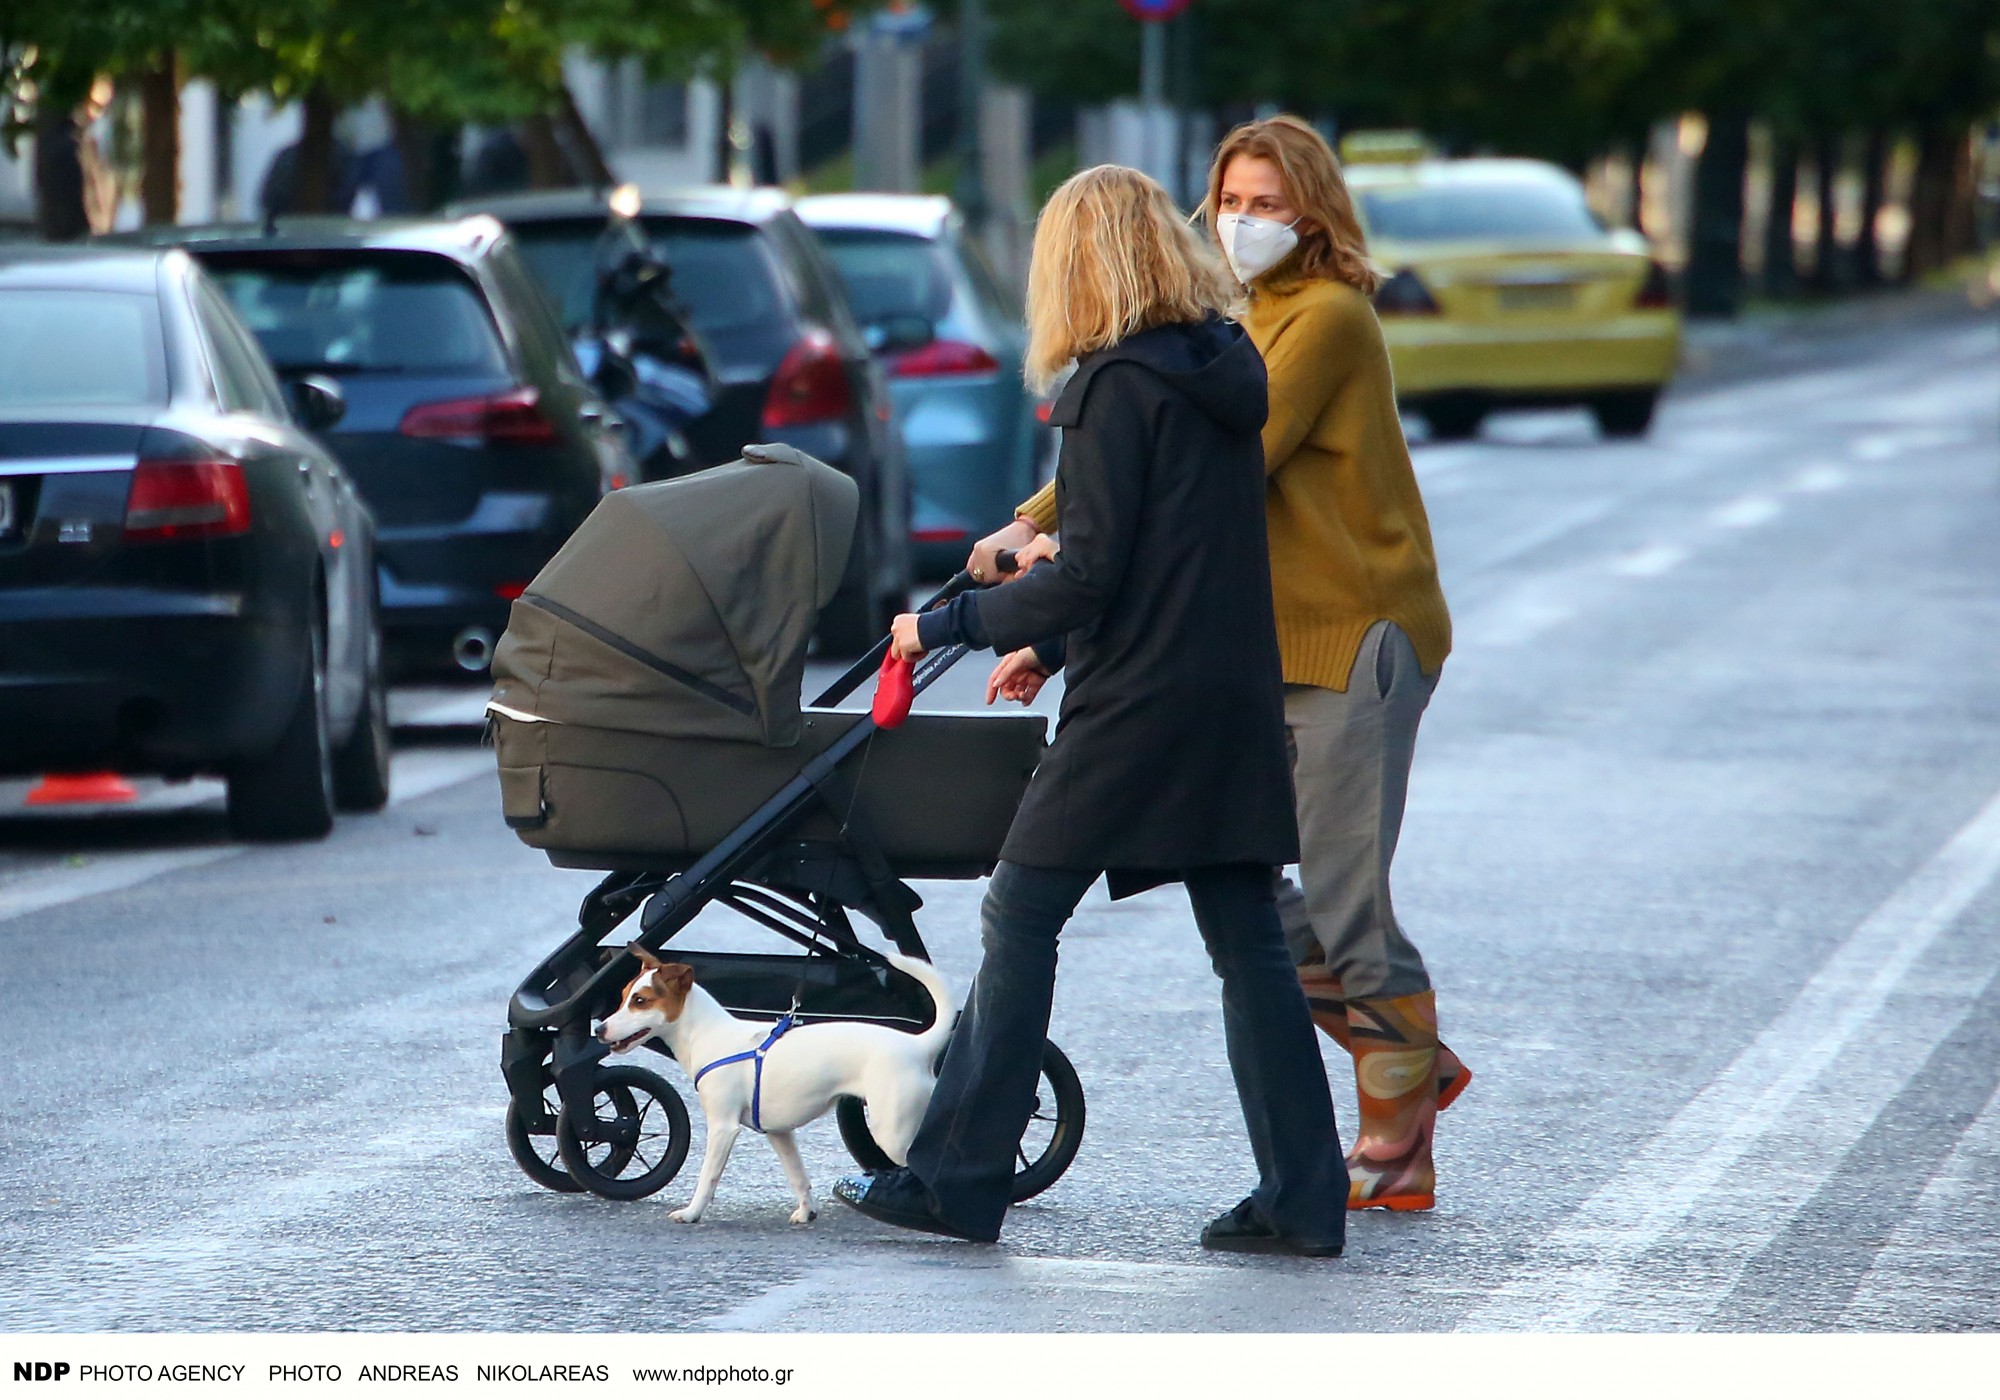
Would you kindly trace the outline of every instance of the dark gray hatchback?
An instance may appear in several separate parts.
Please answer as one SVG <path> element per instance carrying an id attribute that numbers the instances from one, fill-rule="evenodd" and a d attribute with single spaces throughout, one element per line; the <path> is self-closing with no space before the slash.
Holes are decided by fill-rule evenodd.
<path id="1" fill-rule="evenodd" d="M 284 376 L 326 375 L 341 385 L 347 416 L 325 438 L 355 479 L 377 519 L 384 619 L 392 649 L 405 664 L 453 661 L 467 671 L 483 670 L 514 598 L 606 492 L 636 479 L 636 470 L 608 408 L 581 372 L 555 312 L 496 221 L 476 217 L 444 220 L 287 219 L 268 232 L 249 225 L 167 229 L 144 238 L 183 246 L 202 263 Z"/>
<path id="2" fill-rule="evenodd" d="M 854 320 L 839 275 L 782 190 L 699 187 L 645 194 L 631 220 L 672 274 L 672 289 L 706 344 L 718 390 L 711 408 L 685 429 L 697 455 L 711 465 L 734 460 L 748 443 L 783 442 L 824 461 L 856 480 L 863 503 L 847 577 L 821 616 L 818 636 L 824 654 L 855 655 L 867 649 L 908 604 L 910 483 L 887 382 Z M 522 257 L 574 323 L 588 316 L 600 248 L 612 215 L 606 192 L 569 190 L 496 197 L 476 206 L 506 222 Z"/>

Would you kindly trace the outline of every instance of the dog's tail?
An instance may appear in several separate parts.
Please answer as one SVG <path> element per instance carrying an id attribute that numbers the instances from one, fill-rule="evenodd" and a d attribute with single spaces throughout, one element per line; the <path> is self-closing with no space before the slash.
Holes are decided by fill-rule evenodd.
<path id="1" fill-rule="evenodd" d="M 932 1059 L 941 1053 L 953 1027 L 956 1005 L 949 986 L 932 963 L 893 952 L 885 952 L 892 966 L 921 983 L 932 998 L 936 1011 L 933 1024 L 918 1037 Z"/>

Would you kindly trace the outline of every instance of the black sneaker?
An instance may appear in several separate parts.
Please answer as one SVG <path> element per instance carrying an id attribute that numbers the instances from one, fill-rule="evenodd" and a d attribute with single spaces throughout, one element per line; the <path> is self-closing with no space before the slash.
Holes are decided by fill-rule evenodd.
<path id="1" fill-rule="evenodd" d="M 942 1219 L 931 1206 L 928 1190 L 907 1168 L 898 1168 L 871 1176 L 843 1176 L 835 1182 L 831 1192 L 836 1198 L 870 1218 L 905 1229 L 927 1232 L 980 1243 L 994 1243 L 998 1235 L 984 1236 L 971 1234 Z"/>
<path id="2" fill-rule="evenodd" d="M 1249 1197 L 1204 1227 L 1199 1241 L 1204 1248 L 1235 1252 L 1289 1254 L 1308 1257 L 1339 1257 L 1343 1252 L 1343 1243 L 1317 1244 L 1301 1241 L 1281 1233 L 1264 1221 Z"/>

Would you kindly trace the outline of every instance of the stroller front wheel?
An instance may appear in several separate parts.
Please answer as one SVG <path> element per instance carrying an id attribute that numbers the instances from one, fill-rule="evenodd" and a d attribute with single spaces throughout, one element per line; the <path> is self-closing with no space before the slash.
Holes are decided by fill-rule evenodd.
<path id="1" fill-rule="evenodd" d="M 566 1104 L 556 1118 L 556 1139 L 561 1161 L 576 1184 L 598 1196 L 615 1200 L 635 1200 L 656 1192 L 671 1181 L 684 1163 L 692 1140 L 689 1116 L 679 1093 L 661 1077 L 634 1065 L 614 1065 L 598 1072 L 591 1096 L 592 1121 L 579 1123 Z"/>
<path id="2" fill-rule="evenodd" d="M 568 1172 L 561 1159 L 553 1126 L 561 1108 L 553 1084 L 544 1065 L 541 1090 L 540 1128 L 530 1128 L 528 1114 L 517 1099 L 510 1099 L 505 1121 L 505 1135 L 510 1154 L 523 1172 L 539 1186 L 562 1193 L 577 1193 L 584 1190 Z"/>
<path id="3" fill-rule="evenodd" d="M 1017 1149 L 1012 1199 L 1016 1204 L 1048 1190 L 1073 1162 L 1079 1149 L 1085 1118 L 1084 1098 L 1080 1080 L 1070 1061 L 1053 1041 L 1045 1041 L 1042 1066 L 1032 1113 Z M 895 1165 L 869 1132 L 863 1101 L 845 1096 L 836 1105 L 836 1118 L 844 1145 L 864 1172 L 874 1173 L 891 1170 Z"/>

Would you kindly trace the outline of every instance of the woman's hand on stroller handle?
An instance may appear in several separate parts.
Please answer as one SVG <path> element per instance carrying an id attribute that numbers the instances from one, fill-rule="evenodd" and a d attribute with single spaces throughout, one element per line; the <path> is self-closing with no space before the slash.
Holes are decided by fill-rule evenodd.
<path id="1" fill-rule="evenodd" d="M 1023 518 L 1018 518 L 1007 526 L 983 538 L 975 544 L 968 557 L 965 569 L 975 583 L 986 584 L 1000 581 L 1001 576 L 1015 571 L 1000 560 L 1001 551 L 1015 551 L 1027 545 L 1035 538 L 1037 531 L 1033 522 Z"/>
<path id="2" fill-rule="evenodd" d="M 914 613 L 904 613 L 895 617 L 891 627 L 890 654 L 903 660 L 914 661 L 926 654 L 918 632 L 918 615 Z"/>

